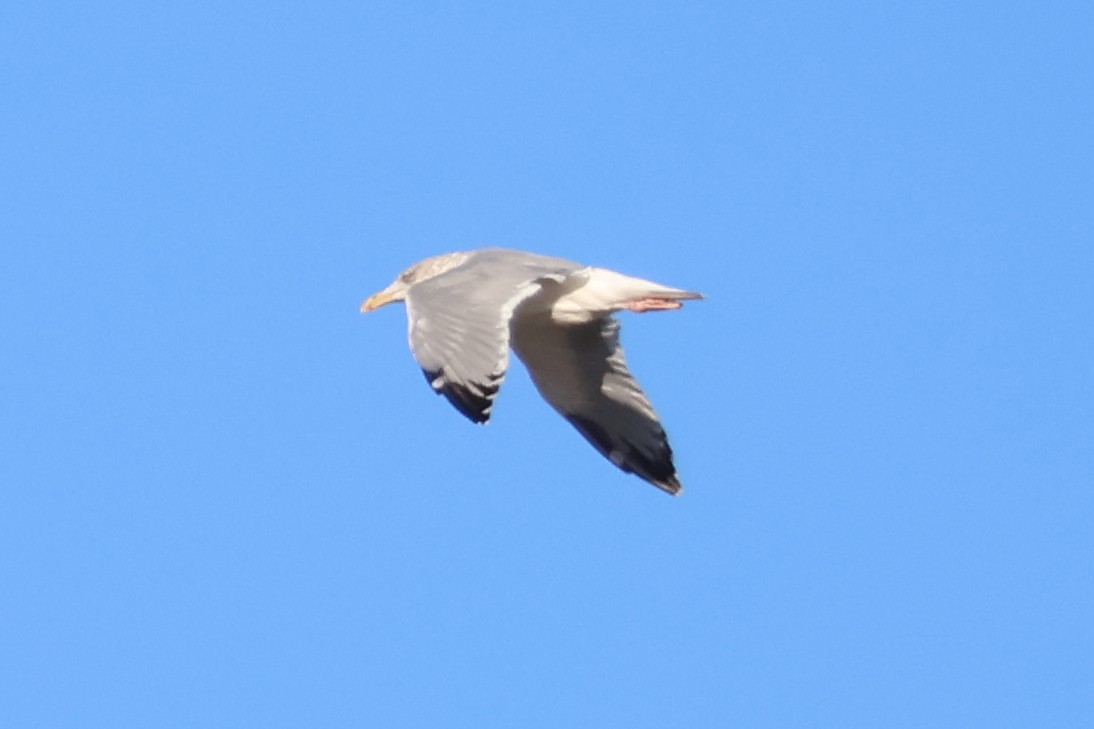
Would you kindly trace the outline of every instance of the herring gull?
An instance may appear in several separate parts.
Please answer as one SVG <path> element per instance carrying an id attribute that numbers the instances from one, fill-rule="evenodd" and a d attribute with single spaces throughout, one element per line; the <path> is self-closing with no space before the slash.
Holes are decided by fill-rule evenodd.
<path id="1" fill-rule="evenodd" d="M 673 495 L 682 489 L 666 435 L 651 402 L 629 370 L 619 340 L 620 324 L 612 315 L 621 310 L 640 312 L 679 309 L 685 300 L 702 298 L 701 294 L 562 259 L 509 249 L 489 248 L 430 257 L 408 268 L 388 287 L 367 299 L 360 309 L 364 313 L 395 301 L 405 301 L 411 350 L 431 386 L 474 423 L 486 423 L 509 363 L 510 346 L 524 363 L 539 393 L 613 464 Z"/>

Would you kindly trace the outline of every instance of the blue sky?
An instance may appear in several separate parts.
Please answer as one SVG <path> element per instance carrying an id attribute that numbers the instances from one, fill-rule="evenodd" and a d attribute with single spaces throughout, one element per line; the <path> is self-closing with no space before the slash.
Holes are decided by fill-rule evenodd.
<path id="1" fill-rule="evenodd" d="M 1094 293 L 1094 78 L 1093 13 L 1086 3 L 549 3 L 21 3 L 0 10 L 0 337 L 0 585 L 0 725 L 16 727 L 817 727 L 1074 727 L 1094 722 Z M 507 379 L 490 425 L 476 428 L 428 390 L 406 347 L 405 316 L 394 306 L 362 318 L 359 302 L 425 255 L 489 245 L 523 247 L 706 292 L 708 299 L 673 313 L 623 316 L 628 359 L 664 417 L 687 491 L 676 499 L 613 469 L 539 399 L 519 364 Z"/>

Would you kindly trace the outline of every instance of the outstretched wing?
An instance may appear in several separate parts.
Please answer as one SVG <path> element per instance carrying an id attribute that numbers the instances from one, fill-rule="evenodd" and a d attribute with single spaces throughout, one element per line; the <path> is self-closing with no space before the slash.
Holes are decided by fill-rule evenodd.
<path id="1" fill-rule="evenodd" d="M 545 399 L 609 460 L 623 471 L 634 473 L 670 494 L 678 494 L 681 488 L 666 435 L 651 402 L 629 370 L 619 340 L 620 323 L 609 317 L 578 325 L 556 325 L 547 316 L 519 316 L 513 327 L 513 348 L 527 367 L 536 386 Z"/>
<path id="2" fill-rule="evenodd" d="M 563 260 L 499 249 L 476 251 L 461 266 L 411 286 L 406 299 L 410 348 L 434 390 L 443 395 L 463 414 L 476 423 L 486 422 L 507 369 L 511 319 L 514 307 L 538 291 L 547 280 L 562 281 L 568 272 L 577 269 L 579 265 Z"/>

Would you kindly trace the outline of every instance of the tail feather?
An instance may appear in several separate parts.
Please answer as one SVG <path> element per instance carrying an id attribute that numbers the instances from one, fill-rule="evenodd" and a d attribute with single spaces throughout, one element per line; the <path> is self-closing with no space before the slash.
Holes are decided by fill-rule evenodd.
<path id="1" fill-rule="evenodd" d="M 552 305 L 552 316 L 556 321 L 564 323 L 581 323 L 614 311 L 631 308 L 637 302 L 678 302 L 704 298 L 701 293 L 668 286 L 651 281 L 622 274 L 603 268 L 590 267 L 582 270 L 583 285 L 562 295 Z M 667 308 L 680 308 L 678 304 Z M 655 306 L 644 310 L 653 310 Z"/>
<path id="2" fill-rule="evenodd" d="M 706 299 L 705 295 L 699 292 L 689 291 L 678 289 L 659 289 L 651 295 L 660 298 L 680 301 Z"/>

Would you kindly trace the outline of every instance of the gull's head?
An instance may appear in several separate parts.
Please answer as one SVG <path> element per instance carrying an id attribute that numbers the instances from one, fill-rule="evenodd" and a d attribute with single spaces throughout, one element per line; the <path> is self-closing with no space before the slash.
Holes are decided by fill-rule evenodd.
<path id="1" fill-rule="evenodd" d="M 470 253 L 458 252 L 431 257 L 417 263 L 407 269 L 401 274 L 388 287 L 365 300 L 361 307 L 361 313 L 369 312 L 390 303 L 404 300 L 412 287 L 417 284 L 432 278 L 460 265 L 467 259 Z"/>
<path id="2" fill-rule="evenodd" d="M 360 310 L 363 313 L 369 312 L 387 304 L 404 300 L 410 288 L 410 283 L 405 281 L 400 277 L 383 290 L 367 298 L 363 303 Z"/>

